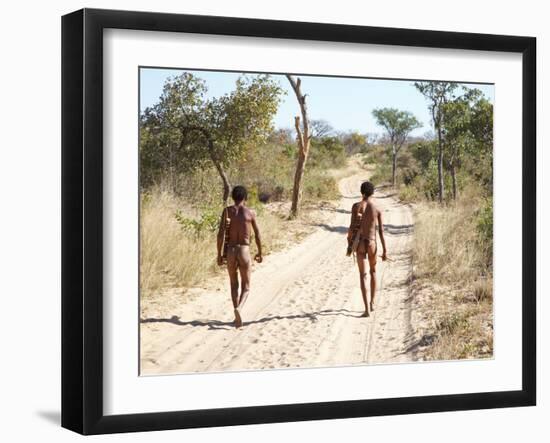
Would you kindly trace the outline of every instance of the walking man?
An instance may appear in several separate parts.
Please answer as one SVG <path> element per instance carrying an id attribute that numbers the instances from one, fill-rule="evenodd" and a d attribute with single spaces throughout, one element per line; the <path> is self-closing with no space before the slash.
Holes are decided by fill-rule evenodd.
<path id="1" fill-rule="evenodd" d="M 247 189 L 243 186 L 235 186 L 231 193 L 234 205 L 226 207 L 223 212 L 220 222 L 217 239 L 218 265 L 222 266 L 226 258 L 231 290 L 231 296 L 234 309 L 235 325 L 239 329 L 242 325 L 241 313 L 250 291 L 251 266 L 250 249 L 249 251 L 251 233 L 253 229 L 258 252 L 254 258 L 259 263 L 263 261 L 260 233 L 256 221 L 256 216 L 253 210 L 245 206 L 247 198 Z M 239 277 L 240 273 L 241 290 L 239 295 Z"/>
<path id="2" fill-rule="evenodd" d="M 381 257 L 384 262 L 387 258 L 387 254 L 383 226 L 382 213 L 379 209 L 373 196 L 374 191 L 374 187 L 371 182 L 365 181 L 361 186 L 362 200 L 353 204 L 351 212 L 351 221 L 347 236 L 348 244 L 348 256 L 356 251 L 358 267 L 360 276 L 360 284 L 365 310 L 363 317 L 369 317 L 370 313 L 374 310 L 374 304 L 377 284 L 376 279 L 377 242 L 376 237 L 376 228 L 377 224 L 381 243 L 383 248 L 383 252 Z M 369 301 L 366 285 L 366 275 L 365 260 L 368 258 L 370 278 L 370 299 Z"/>

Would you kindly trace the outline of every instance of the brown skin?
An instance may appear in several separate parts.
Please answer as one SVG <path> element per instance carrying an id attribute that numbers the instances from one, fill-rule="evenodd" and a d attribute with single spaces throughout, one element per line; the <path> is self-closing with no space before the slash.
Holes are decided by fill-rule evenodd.
<path id="1" fill-rule="evenodd" d="M 253 230 L 258 252 L 254 258 L 260 264 L 263 260 L 262 253 L 261 238 L 254 211 L 245 206 L 245 201 L 240 201 L 226 208 L 228 210 L 222 213 L 217 238 L 217 261 L 219 266 L 223 265 L 222 251 L 225 232 L 225 227 L 224 214 L 229 220 L 229 236 L 227 254 L 227 267 L 230 280 L 232 302 L 234 307 L 235 319 L 235 327 L 242 327 L 241 311 L 245 304 L 250 290 L 251 266 L 251 261 L 249 248 L 251 235 Z M 240 274 L 241 280 L 241 292 L 239 297 L 239 278 L 238 274 Z"/>
<path id="2" fill-rule="evenodd" d="M 363 199 L 352 206 L 352 212 L 350 226 L 348 230 L 348 243 L 352 242 L 353 229 L 358 223 L 360 227 L 360 241 L 357 250 L 357 260 L 360 277 L 360 284 L 362 296 L 365 307 L 364 317 L 368 317 L 374 309 L 374 302 L 377 288 L 376 277 L 376 254 L 377 252 L 376 229 L 377 224 L 381 243 L 383 248 L 383 252 L 381 257 L 383 261 L 387 260 L 387 253 L 384 235 L 382 213 L 378 208 L 373 197 L 363 195 Z M 365 260 L 368 259 L 370 277 L 370 300 L 369 302 L 366 286 L 366 271 Z"/>

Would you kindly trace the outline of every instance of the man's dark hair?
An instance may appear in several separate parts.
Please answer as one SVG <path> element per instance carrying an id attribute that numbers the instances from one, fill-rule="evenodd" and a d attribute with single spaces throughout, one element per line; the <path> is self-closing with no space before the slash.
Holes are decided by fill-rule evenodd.
<path id="1" fill-rule="evenodd" d="M 233 188 L 232 193 L 232 199 L 237 203 L 239 203 L 247 199 L 248 194 L 246 189 L 244 186 L 238 185 Z"/>
<path id="2" fill-rule="evenodd" d="M 361 194 L 367 197 L 371 196 L 374 192 L 374 186 L 371 182 L 367 181 L 361 184 Z"/>

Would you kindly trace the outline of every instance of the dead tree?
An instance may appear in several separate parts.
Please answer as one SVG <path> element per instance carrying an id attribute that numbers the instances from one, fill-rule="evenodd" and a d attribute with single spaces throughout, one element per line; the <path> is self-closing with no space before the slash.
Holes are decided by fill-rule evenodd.
<path id="1" fill-rule="evenodd" d="M 301 91 L 301 78 L 294 79 L 291 75 L 286 75 L 295 93 L 300 107 L 301 116 L 295 116 L 295 128 L 297 133 L 298 155 L 293 187 L 291 211 L 290 216 L 292 218 L 297 217 L 299 210 L 299 206 L 302 198 L 303 184 L 303 178 L 306 164 L 309 152 L 311 138 L 309 121 L 307 112 L 306 97 Z"/>

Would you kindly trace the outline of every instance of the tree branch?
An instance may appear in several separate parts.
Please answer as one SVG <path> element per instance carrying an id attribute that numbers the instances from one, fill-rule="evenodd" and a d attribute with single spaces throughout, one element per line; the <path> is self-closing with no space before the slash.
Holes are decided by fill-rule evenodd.
<path id="1" fill-rule="evenodd" d="M 306 147 L 305 141 L 311 139 L 311 135 L 309 133 L 309 124 L 307 112 L 306 97 L 302 94 L 301 89 L 301 80 L 299 77 L 296 81 L 291 75 L 287 74 L 286 76 L 290 83 L 294 91 L 298 101 L 300 108 L 302 116 L 302 120 L 303 132 L 302 140 L 304 141 L 303 146 Z"/>

